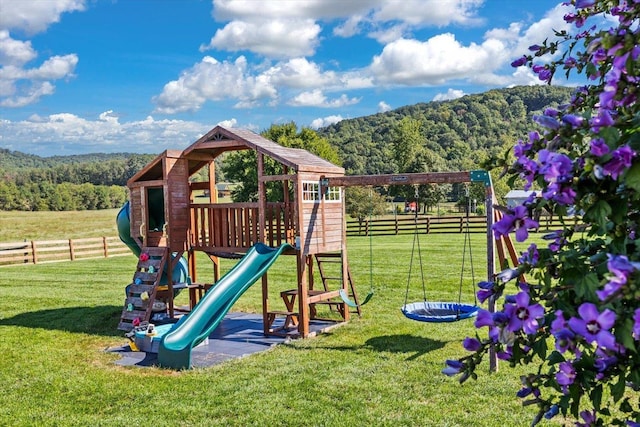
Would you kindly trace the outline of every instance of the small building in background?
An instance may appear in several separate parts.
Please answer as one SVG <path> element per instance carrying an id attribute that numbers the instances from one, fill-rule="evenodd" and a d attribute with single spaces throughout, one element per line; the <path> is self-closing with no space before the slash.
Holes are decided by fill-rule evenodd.
<path id="1" fill-rule="evenodd" d="M 540 191 L 528 190 L 510 190 L 504 197 L 506 204 L 508 208 L 513 208 L 524 203 L 530 196 L 533 192 L 537 198 L 541 196 Z"/>

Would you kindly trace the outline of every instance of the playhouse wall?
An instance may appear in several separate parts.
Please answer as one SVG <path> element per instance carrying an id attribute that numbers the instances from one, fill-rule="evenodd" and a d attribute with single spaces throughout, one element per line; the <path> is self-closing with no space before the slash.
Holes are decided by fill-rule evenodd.
<path id="1" fill-rule="evenodd" d="M 175 252 L 188 249 L 188 233 L 190 221 L 190 196 L 188 162 L 185 158 L 173 158 L 167 157 L 165 167 L 165 217 L 168 223 L 167 230 L 169 247 Z"/>
<path id="2" fill-rule="evenodd" d="M 144 189 L 141 187 L 130 188 L 130 232 L 132 237 L 139 238 L 142 225 L 144 222 L 144 216 L 143 206 L 145 205 L 144 196 Z"/>
<path id="3" fill-rule="evenodd" d="M 316 203 L 315 207 L 303 203 L 303 227 L 304 235 L 303 250 L 305 254 L 312 254 L 336 251 L 340 251 L 342 242 L 342 204 L 337 202 Z M 323 211 L 323 215 L 319 213 Z"/>

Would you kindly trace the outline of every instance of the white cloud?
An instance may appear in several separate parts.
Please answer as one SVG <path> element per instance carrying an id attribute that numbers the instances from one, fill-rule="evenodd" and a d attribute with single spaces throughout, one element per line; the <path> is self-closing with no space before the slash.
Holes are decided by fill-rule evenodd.
<path id="1" fill-rule="evenodd" d="M 0 65 L 6 65 L 20 66 L 36 58 L 37 54 L 33 48 L 30 41 L 23 41 L 11 39 L 9 32 L 6 30 L 0 30 Z"/>
<path id="2" fill-rule="evenodd" d="M 401 21 L 412 25 L 423 26 L 429 25 L 438 26 L 444 26 L 452 24 L 477 25 L 480 21 L 475 16 L 478 7 L 484 3 L 484 0 L 408 0 L 398 1 L 391 0 L 382 2 L 381 7 L 373 14 L 373 19 L 377 21 Z"/>
<path id="3" fill-rule="evenodd" d="M 248 50 L 272 58 L 283 58 L 307 55 L 313 55 L 319 42 L 318 36 L 322 28 L 311 20 L 284 20 L 280 19 L 257 23 L 253 22 L 233 21 L 217 31 L 207 46 L 202 46 L 200 50 L 217 49 L 231 51 L 237 51 Z"/>
<path id="4" fill-rule="evenodd" d="M 447 92 L 445 93 L 439 93 L 434 96 L 433 101 L 440 101 L 451 100 L 459 98 L 465 95 L 464 91 L 455 89 L 449 88 Z"/>
<path id="5" fill-rule="evenodd" d="M 200 62 L 182 73 L 178 80 L 171 81 L 164 86 L 162 93 L 151 100 L 157 105 L 156 111 L 169 114 L 187 111 L 197 111 L 207 100 L 218 101 L 228 99 L 235 99 L 241 102 L 248 103 L 266 98 L 273 98 L 277 95 L 268 78 L 261 76 L 251 76 L 247 66 L 246 58 L 242 56 L 238 58 L 233 62 L 226 61 L 220 62 L 213 57 L 207 56 Z"/>
<path id="6" fill-rule="evenodd" d="M 424 42 L 407 39 L 398 40 L 385 46 L 381 54 L 375 56 L 370 66 L 370 71 L 381 84 L 428 85 L 442 84 L 451 79 L 467 78 L 481 70 L 492 70 L 501 65 L 504 45 L 495 39 L 485 41 L 482 45 L 472 43 L 468 46 L 464 46 L 456 40 L 454 34 L 446 33 L 434 37 Z"/>
<path id="7" fill-rule="evenodd" d="M 178 120 L 157 120 L 150 116 L 138 121 L 121 122 L 117 114 L 110 110 L 102 113 L 94 120 L 86 119 L 70 113 L 60 113 L 42 117 L 35 115 L 26 120 L 20 121 L 4 120 L 1 124 L 3 130 L 2 135 L 4 141 L 20 141 L 19 145 L 13 146 L 2 145 L 6 148 L 49 156 L 51 144 L 64 141 L 64 149 L 74 153 L 91 152 L 115 152 L 119 151 L 157 153 L 166 148 L 176 149 L 188 146 L 212 127 L 200 123 Z M 236 122 L 233 118 L 229 123 Z"/>
<path id="8" fill-rule="evenodd" d="M 321 90 L 318 89 L 300 93 L 289 101 L 287 105 L 307 107 L 337 108 L 355 104 L 359 102 L 360 98 L 349 98 L 346 94 L 342 94 L 339 98 L 329 99 L 323 94 Z"/>
<path id="9" fill-rule="evenodd" d="M 226 120 L 219 122 L 218 121 L 218 125 L 228 128 L 232 128 L 236 126 L 237 124 L 237 120 L 234 118 Z"/>
<path id="10" fill-rule="evenodd" d="M 310 128 L 316 130 L 320 128 L 328 126 L 339 122 L 343 120 L 343 117 L 339 115 L 333 115 L 322 118 L 318 118 L 313 120 L 310 125 Z"/>
<path id="11" fill-rule="evenodd" d="M 379 113 L 383 113 L 391 110 L 392 108 L 390 105 L 383 101 L 380 101 L 378 104 L 378 111 Z"/>
<path id="12" fill-rule="evenodd" d="M 346 84 L 334 71 L 322 71 L 318 65 L 303 58 L 294 58 L 283 62 L 279 62 L 266 69 L 259 67 L 251 67 L 243 55 L 234 62 L 225 61 L 219 62 L 215 58 L 207 56 L 200 62 L 182 73 L 179 78 L 166 84 L 161 94 L 153 98 L 157 112 L 169 114 L 200 109 L 206 101 L 236 100 L 234 108 L 253 108 L 264 103 L 275 105 L 281 96 L 280 92 L 331 87 L 341 88 Z M 340 99 L 332 102 L 331 106 L 342 101 L 346 105 L 352 100 Z M 349 80 L 354 85 L 363 83 Z"/>
<path id="13" fill-rule="evenodd" d="M 84 10 L 84 0 L 25 0 L 21 1 L 11 0 L 0 0 L 0 106 L 15 108 L 23 107 L 37 102 L 44 96 L 53 94 L 56 90 L 52 81 L 72 77 L 78 61 L 77 55 L 73 54 L 51 56 L 43 61 L 39 66 L 28 66 L 30 62 L 36 59 L 37 53 L 33 48 L 31 42 L 27 40 L 18 40 L 11 36 L 9 30 L 18 30 L 30 35 L 46 30 L 48 26 L 59 21 L 63 13 Z"/>
<path id="14" fill-rule="evenodd" d="M 21 30 L 29 34 L 35 34 L 46 30 L 48 26 L 59 21 L 62 14 L 66 12 L 81 11 L 85 10 L 85 0 L 0 0 L 0 29 L 8 29 Z"/>
<path id="15" fill-rule="evenodd" d="M 268 77 L 272 84 L 276 86 L 282 86 L 292 88 L 306 88 L 333 85 L 337 79 L 336 73 L 332 71 L 327 72 L 323 72 L 317 64 L 309 61 L 305 58 L 295 58 L 282 63 L 277 63 L 263 74 Z"/>

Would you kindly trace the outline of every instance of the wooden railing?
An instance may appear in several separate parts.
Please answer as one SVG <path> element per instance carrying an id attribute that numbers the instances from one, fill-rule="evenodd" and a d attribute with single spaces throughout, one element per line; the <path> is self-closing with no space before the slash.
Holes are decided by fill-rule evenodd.
<path id="1" fill-rule="evenodd" d="M 259 240 L 258 203 L 231 203 L 227 204 L 191 204 L 191 246 L 196 250 L 231 252 L 242 252 L 249 248 Z M 267 242 L 270 246 L 277 246 L 286 242 L 293 243 L 294 218 L 292 206 L 286 209 L 284 203 L 268 203 L 265 215 L 266 225 L 265 235 Z"/>
<path id="2" fill-rule="evenodd" d="M 435 233 L 462 233 L 467 231 L 466 216 L 429 216 L 419 215 L 417 219 L 410 215 L 401 215 L 393 218 L 388 218 L 365 220 L 360 224 L 357 220 L 349 220 L 346 224 L 346 232 L 348 236 L 367 235 L 371 234 L 372 236 L 385 235 L 412 234 L 416 232 L 424 234 Z M 486 216 L 470 216 L 468 230 L 472 233 L 486 233 Z M 562 227 L 562 222 L 556 218 L 544 217 L 539 221 L 540 227 L 538 231 L 545 232 Z M 581 221 L 577 216 L 568 221 L 575 223 Z"/>
<path id="3" fill-rule="evenodd" d="M 100 237 L 96 238 L 67 239 L 59 240 L 0 243 L 0 266 L 23 264 L 35 264 L 107 257 L 130 255 L 131 251 L 124 245 L 118 237 Z"/>

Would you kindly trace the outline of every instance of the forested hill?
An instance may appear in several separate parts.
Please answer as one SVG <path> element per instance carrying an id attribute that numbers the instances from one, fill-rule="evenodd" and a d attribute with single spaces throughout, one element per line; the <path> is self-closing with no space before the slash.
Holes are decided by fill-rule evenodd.
<path id="1" fill-rule="evenodd" d="M 574 89 L 565 87 L 547 86 L 522 86 L 513 88 L 492 90 L 484 93 L 465 96 L 454 100 L 416 104 L 369 116 L 344 120 L 319 130 L 320 135 L 328 139 L 338 150 L 348 174 L 377 174 L 399 172 L 393 154 L 393 146 L 398 137 L 399 123 L 408 116 L 421 124 L 421 134 L 427 149 L 438 157 L 443 170 L 467 170 L 478 167 L 480 161 L 491 155 L 500 154 L 535 127 L 530 117 L 547 107 L 567 103 Z"/>

